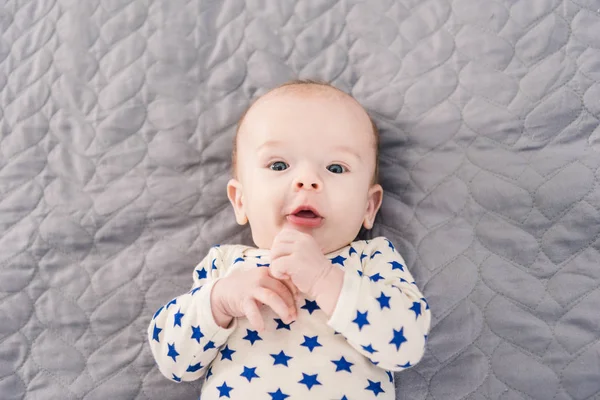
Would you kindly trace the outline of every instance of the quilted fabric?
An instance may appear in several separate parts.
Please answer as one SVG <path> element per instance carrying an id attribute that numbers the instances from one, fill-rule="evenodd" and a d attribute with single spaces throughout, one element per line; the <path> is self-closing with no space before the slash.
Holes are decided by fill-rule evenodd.
<path id="1" fill-rule="evenodd" d="M 3 399 L 197 399 L 200 382 L 174 385 L 159 375 L 146 343 L 145 331 L 153 312 L 170 298 L 189 289 L 193 268 L 213 243 L 249 243 L 249 231 L 236 226 L 225 195 L 234 123 L 254 96 L 290 78 L 321 78 L 349 91 L 371 111 L 381 130 L 384 204 L 371 236 L 384 235 L 394 240 L 431 305 L 434 319 L 426 356 L 418 366 L 397 374 L 397 399 L 544 399 L 567 400 L 600 399 L 600 34 L 599 0 L 303 0 L 224 0 L 8 0 L 0 8 L 0 394 Z"/>

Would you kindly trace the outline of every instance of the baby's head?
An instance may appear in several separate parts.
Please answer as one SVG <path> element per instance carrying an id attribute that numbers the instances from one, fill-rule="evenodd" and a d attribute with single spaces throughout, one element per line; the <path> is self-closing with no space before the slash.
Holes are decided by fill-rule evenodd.
<path id="1" fill-rule="evenodd" d="M 294 81 L 275 88 L 258 99 L 246 112 L 239 121 L 234 144 L 233 161 L 234 178 L 229 181 L 227 188 L 228 197 L 234 208 L 236 219 L 239 224 L 250 223 L 254 243 L 260 248 L 269 249 L 275 237 L 283 227 L 290 227 L 311 234 L 325 253 L 344 247 L 355 239 L 362 226 L 370 230 L 381 203 L 383 191 L 378 182 L 378 134 L 375 126 L 363 107 L 351 96 L 329 85 L 310 81 Z"/>

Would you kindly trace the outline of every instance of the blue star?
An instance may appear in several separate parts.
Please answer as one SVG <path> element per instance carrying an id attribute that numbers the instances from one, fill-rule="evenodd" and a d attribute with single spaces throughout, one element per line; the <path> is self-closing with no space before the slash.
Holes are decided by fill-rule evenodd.
<path id="1" fill-rule="evenodd" d="M 363 326 L 366 325 L 370 325 L 370 324 L 367 318 L 368 314 L 368 311 L 361 313 L 361 312 L 357 310 L 357 315 L 355 319 L 352 322 L 357 324 L 360 332 L 361 331 Z"/>
<path id="2" fill-rule="evenodd" d="M 216 261 L 216 259 L 213 259 L 212 264 L 212 269 L 215 270 L 217 269 L 217 267 L 215 263 Z"/>
<path id="3" fill-rule="evenodd" d="M 377 350 L 375 350 L 372 346 L 371 344 L 370 344 L 366 346 L 362 345 L 361 346 L 365 351 L 371 354 L 372 354 L 379 351 Z"/>
<path id="4" fill-rule="evenodd" d="M 375 274 L 370 276 L 369 275 L 370 280 L 374 282 L 378 282 L 380 280 L 385 279 L 378 273 Z"/>
<path id="5" fill-rule="evenodd" d="M 308 390 L 311 390 L 313 386 L 317 385 L 321 385 L 321 384 L 317 379 L 318 374 L 310 375 L 303 373 L 302 372 L 303 378 L 303 379 L 298 382 L 307 386 Z"/>
<path id="6" fill-rule="evenodd" d="M 337 264 L 340 264 L 343 268 L 345 260 L 347 259 L 340 255 L 339 255 L 330 260 L 333 265 Z"/>
<path id="7" fill-rule="evenodd" d="M 412 367 L 411 363 L 409 362 L 405 363 L 407 364 L 402 365 L 398 364 L 397 366 L 401 368 L 406 368 L 404 369 Z"/>
<path id="8" fill-rule="evenodd" d="M 365 255 L 364 252 L 361 252 L 360 259 L 361 263 L 363 259 L 367 257 L 366 253 Z"/>
<path id="9" fill-rule="evenodd" d="M 257 259 L 261 259 L 263 257 L 260 255 L 254 257 Z"/>
<path id="10" fill-rule="evenodd" d="M 267 393 L 271 396 L 271 400 L 284 400 L 288 397 L 290 397 L 290 396 L 282 392 L 281 389 L 277 388 L 279 389 L 275 392 L 269 392 Z"/>
<path id="11" fill-rule="evenodd" d="M 207 277 L 207 270 L 206 272 L 205 268 L 200 269 L 202 270 L 197 270 L 198 278 L 199 280 L 206 279 Z"/>
<path id="12" fill-rule="evenodd" d="M 318 342 L 318 336 L 309 337 L 305 335 L 304 336 L 305 341 L 300 345 L 306 347 L 312 352 L 315 347 L 319 347 L 323 346 Z"/>
<path id="13" fill-rule="evenodd" d="M 159 315 L 162 310 L 163 310 L 164 306 L 161 306 L 155 313 L 153 317 L 154 320 L 158 315 Z"/>
<path id="14" fill-rule="evenodd" d="M 389 380 L 389 382 L 393 382 L 393 374 L 389 371 L 385 371 L 388 376 Z"/>
<path id="15" fill-rule="evenodd" d="M 279 365 L 279 364 L 283 365 L 287 367 L 288 365 L 288 361 L 292 359 L 293 357 L 288 356 L 284 353 L 283 349 L 279 354 L 270 354 L 274 359 L 274 364 L 272 365 Z"/>
<path id="16" fill-rule="evenodd" d="M 183 312 L 182 314 L 180 308 L 176 314 L 174 314 L 174 327 L 176 326 L 180 326 L 181 328 L 181 320 L 184 315 Z"/>
<path id="17" fill-rule="evenodd" d="M 368 379 L 369 385 L 364 389 L 367 390 L 372 390 L 376 397 L 378 394 L 386 392 L 381 388 L 381 382 L 375 382 Z"/>
<path id="18" fill-rule="evenodd" d="M 192 295 L 193 295 L 202 288 L 202 286 L 198 286 L 200 287 L 197 287 L 191 290 L 190 293 Z"/>
<path id="19" fill-rule="evenodd" d="M 421 315 L 421 306 L 420 302 L 413 302 L 412 307 L 410 308 L 408 308 L 414 312 L 415 312 L 415 318 L 418 318 L 419 315 Z"/>
<path id="20" fill-rule="evenodd" d="M 424 335 L 424 337 L 425 343 L 427 341 L 428 337 L 428 335 Z"/>
<path id="21" fill-rule="evenodd" d="M 371 255 L 370 258 L 371 259 L 373 259 L 376 255 L 381 254 L 383 254 L 379 251 L 377 251 Z"/>
<path id="22" fill-rule="evenodd" d="M 398 269 L 402 271 L 404 271 L 404 268 L 402 264 L 396 261 L 387 262 L 392 266 L 392 270 Z"/>
<path id="23" fill-rule="evenodd" d="M 225 381 L 220 387 L 217 387 L 217 390 L 219 390 L 219 398 L 222 397 L 226 397 L 230 398 L 229 392 L 234 388 L 232 387 L 228 387 Z"/>
<path id="24" fill-rule="evenodd" d="M 391 309 L 389 302 L 391 298 L 390 296 L 386 296 L 382 291 L 379 297 L 375 299 L 379 302 L 380 308 L 382 310 L 386 307 L 390 309 Z"/>
<path id="25" fill-rule="evenodd" d="M 349 254 L 349 256 L 352 256 L 353 252 L 355 254 L 357 254 L 356 250 L 352 247 L 350 247 Z"/>
<path id="26" fill-rule="evenodd" d="M 167 304 L 165 308 L 168 309 L 170 305 L 172 305 L 176 304 L 177 300 L 175 297 L 174 299 L 173 299 L 168 303 Z"/>
<path id="27" fill-rule="evenodd" d="M 228 359 L 232 361 L 232 354 L 236 352 L 235 350 L 229 349 L 228 345 L 226 345 L 226 347 L 220 352 L 222 357 L 221 356 L 221 360 Z"/>
<path id="28" fill-rule="evenodd" d="M 348 399 L 344 394 L 343 397 L 339 400 L 348 400 Z"/>
<path id="29" fill-rule="evenodd" d="M 176 357 L 180 354 L 176 351 L 174 343 L 172 344 L 168 344 L 168 352 L 167 356 L 172 358 L 175 363 L 176 361 Z"/>
<path id="30" fill-rule="evenodd" d="M 173 375 L 172 378 L 175 382 L 181 382 L 181 378 L 175 375 L 176 374 L 171 374 Z"/>
<path id="31" fill-rule="evenodd" d="M 429 305 L 426 299 L 424 298 L 419 299 L 424 302 L 426 306 L 426 310 L 430 309 L 429 308 Z"/>
<path id="32" fill-rule="evenodd" d="M 361 270 L 357 270 L 358 275 L 361 277 L 363 276 L 363 272 Z"/>
<path id="33" fill-rule="evenodd" d="M 252 346 L 255 342 L 255 341 L 262 340 L 262 339 L 258 334 L 258 332 L 254 330 L 246 329 L 247 331 L 247 335 L 242 339 L 250 341 Z"/>
<path id="34" fill-rule="evenodd" d="M 293 322 L 289 324 L 285 324 L 280 318 L 276 318 L 275 321 L 278 324 L 276 330 L 283 329 L 291 330 L 291 328 L 290 326 Z"/>
<path id="35" fill-rule="evenodd" d="M 204 346 L 203 351 L 205 351 L 205 352 L 210 349 L 215 348 L 215 345 L 213 341 L 210 341 Z"/>
<path id="36" fill-rule="evenodd" d="M 210 366 L 207 370 L 206 378 L 204 379 L 208 380 L 211 377 L 213 373 L 212 372 L 212 366 Z"/>
<path id="37" fill-rule="evenodd" d="M 191 338 L 192 339 L 194 339 L 198 342 L 196 343 L 200 343 L 200 339 L 205 336 L 204 335 L 201 331 L 200 328 L 200 326 L 193 326 L 191 327 L 193 332 Z"/>
<path id="38" fill-rule="evenodd" d="M 236 264 L 238 262 L 242 262 L 246 261 L 243 259 L 245 258 L 239 257 L 235 260 L 234 260 L 233 264 Z"/>
<path id="39" fill-rule="evenodd" d="M 313 312 L 320 309 L 320 307 L 318 306 L 316 301 L 312 301 L 308 300 L 305 299 L 305 305 L 301 307 L 301 309 L 305 309 L 312 315 Z"/>
<path id="40" fill-rule="evenodd" d="M 256 367 L 251 368 L 244 366 L 244 370 L 240 375 L 240 376 L 245 377 L 250 383 L 253 378 L 260 378 L 255 372 L 255 370 L 258 368 Z"/>
<path id="41" fill-rule="evenodd" d="M 384 239 L 388 242 L 388 246 L 393 250 L 391 251 L 395 251 L 395 248 L 391 241 L 387 239 Z"/>
<path id="42" fill-rule="evenodd" d="M 215 244 L 217 245 L 213 245 L 212 248 L 219 248 L 220 246 L 220 244 Z"/>
<path id="43" fill-rule="evenodd" d="M 403 343 L 407 341 L 407 340 L 403 334 L 403 329 L 402 327 L 399 331 L 393 330 L 393 337 L 391 341 L 388 343 L 396 345 L 397 351 L 398 351 L 400 347 Z"/>
<path id="44" fill-rule="evenodd" d="M 336 372 L 342 371 L 346 371 L 351 373 L 351 366 L 355 364 L 349 362 L 342 356 L 340 360 L 334 361 L 336 360 L 332 360 L 330 361 L 336 365 Z"/>
<path id="45" fill-rule="evenodd" d="M 155 323 L 155 325 L 153 331 L 153 340 L 157 340 L 155 341 L 160 342 L 159 337 L 159 335 L 162 330 L 160 327 L 159 329 Z"/>
<path id="46" fill-rule="evenodd" d="M 186 371 L 187 372 L 195 372 L 203 368 L 200 362 L 194 365 L 189 365 Z"/>
<path id="47" fill-rule="evenodd" d="M 269 263 L 263 264 L 258 264 L 257 262 L 257 267 L 269 267 L 270 265 Z"/>

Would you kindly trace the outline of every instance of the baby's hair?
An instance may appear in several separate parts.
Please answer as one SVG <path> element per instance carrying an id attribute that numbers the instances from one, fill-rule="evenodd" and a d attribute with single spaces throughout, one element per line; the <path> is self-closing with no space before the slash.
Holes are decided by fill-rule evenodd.
<path id="1" fill-rule="evenodd" d="M 341 94 L 349 97 L 362 107 L 358 101 L 351 95 L 334 86 L 329 83 L 323 81 L 308 79 L 293 79 L 273 88 L 266 93 L 260 96 L 251 103 L 242 114 L 238 121 L 233 141 L 232 160 L 232 175 L 236 178 L 237 146 L 237 138 L 241 127 L 248 112 L 258 100 L 267 94 L 277 90 L 294 91 L 300 92 L 313 90 L 316 88 L 320 89 L 324 92 L 331 89 Z M 379 132 L 375 123 L 369 114 L 365 111 L 370 121 L 375 141 L 376 159 L 376 164 L 372 184 L 379 184 Z"/>

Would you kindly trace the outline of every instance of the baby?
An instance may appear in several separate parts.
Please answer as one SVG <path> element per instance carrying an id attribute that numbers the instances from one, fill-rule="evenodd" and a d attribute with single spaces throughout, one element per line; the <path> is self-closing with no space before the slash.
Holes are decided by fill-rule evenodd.
<path id="1" fill-rule="evenodd" d="M 388 239 L 381 237 L 366 241 L 354 241 L 362 226 L 370 230 L 381 204 L 383 191 L 377 180 L 378 133 L 366 111 L 349 95 L 327 84 L 305 81 L 295 81 L 275 88 L 257 100 L 240 120 L 234 146 L 234 178 L 227 184 L 227 193 L 239 225 L 249 223 L 256 248 L 238 245 L 215 246 L 194 270 L 192 290 L 172 300 L 156 312 L 148 329 L 148 337 L 153 355 L 162 373 L 176 382 L 195 380 L 205 375 L 201 398 L 205 400 L 224 398 L 239 399 L 395 399 L 393 372 L 414 366 L 423 356 L 430 323 L 429 308 L 400 255 Z"/>

